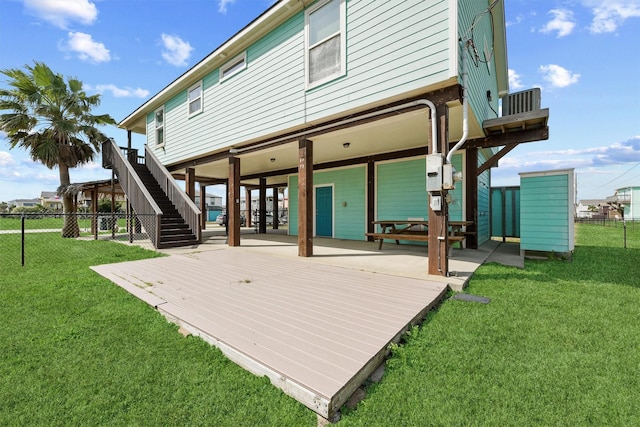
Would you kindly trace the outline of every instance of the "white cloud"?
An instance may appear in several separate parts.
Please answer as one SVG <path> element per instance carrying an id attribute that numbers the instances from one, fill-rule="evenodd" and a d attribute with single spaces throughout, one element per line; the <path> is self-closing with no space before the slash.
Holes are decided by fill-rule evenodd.
<path id="1" fill-rule="evenodd" d="M 161 35 L 163 48 L 162 56 L 170 65 L 181 66 L 187 65 L 187 61 L 190 57 L 193 48 L 189 43 L 184 41 L 180 37 L 169 35 L 164 33 Z"/>
<path id="2" fill-rule="evenodd" d="M 91 35 L 79 32 L 69 32 L 67 42 L 59 48 L 65 50 L 75 52 L 81 60 L 96 63 L 105 62 L 109 62 L 111 58 L 110 50 L 106 48 L 104 44 L 93 40 Z"/>
<path id="3" fill-rule="evenodd" d="M 66 28 L 70 22 L 79 22 L 82 24 L 89 25 L 94 23 L 98 15 L 98 11 L 94 3 L 87 0 L 24 0 L 24 6 L 29 12 L 54 25 L 61 28 Z"/>
<path id="4" fill-rule="evenodd" d="M 0 167 L 7 167 L 15 164 L 16 163 L 12 156 L 9 152 L 4 151 L 0 151 Z"/>
<path id="5" fill-rule="evenodd" d="M 549 14 L 553 15 L 553 19 L 547 23 L 544 27 L 540 29 L 540 32 L 545 33 L 557 32 L 556 36 L 559 38 L 571 34 L 576 25 L 572 11 L 565 9 L 554 9 L 549 11 Z"/>
<path id="6" fill-rule="evenodd" d="M 237 0 L 218 0 L 218 11 L 223 14 L 226 14 L 227 10 L 227 6 L 230 5 L 234 4 L 236 1 Z"/>
<path id="7" fill-rule="evenodd" d="M 640 0 L 585 0 L 585 5 L 592 8 L 593 18 L 592 22 L 589 28 L 592 33 L 606 33 L 615 32 L 619 26 L 623 24 L 627 19 L 635 17 L 640 17 Z"/>
<path id="8" fill-rule="evenodd" d="M 539 71 L 543 74 L 543 78 L 550 83 L 554 87 L 562 88 L 578 82 L 581 74 L 574 73 L 558 65 L 552 64 L 547 65 L 543 65 L 539 67 Z"/>
<path id="9" fill-rule="evenodd" d="M 508 75 L 509 85 L 510 91 L 517 90 L 523 88 L 524 86 L 521 82 L 521 78 L 519 74 L 514 70 L 512 69 L 508 69 Z"/>
<path id="10" fill-rule="evenodd" d="M 135 89 L 128 87 L 121 88 L 113 84 L 99 84 L 101 85 L 96 85 L 95 89 L 98 93 L 102 94 L 106 92 L 111 92 L 112 96 L 119 98 L 135 97 L 138 98 L 145 98 L 149 95 L 149 91 L 144 89 L 138 88 Z"/>

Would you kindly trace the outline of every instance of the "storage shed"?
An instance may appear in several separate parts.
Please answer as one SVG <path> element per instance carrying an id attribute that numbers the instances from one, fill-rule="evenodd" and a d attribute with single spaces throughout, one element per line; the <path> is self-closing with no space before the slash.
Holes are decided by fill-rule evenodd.
<path id="1" fill-rule="evenodd" d="M 532 256 L 546 254 L 557 254 L 570 257 L 574 249 L 574 196 L 575 192 L 574 169 L 520 173 L 520 210 L 521 252 L 526 256 Z"/>

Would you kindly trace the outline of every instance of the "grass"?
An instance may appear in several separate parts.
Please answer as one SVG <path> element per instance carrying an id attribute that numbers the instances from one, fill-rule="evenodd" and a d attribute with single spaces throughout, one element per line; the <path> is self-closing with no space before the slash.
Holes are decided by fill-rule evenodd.
<path id="1" fill-rule="evenodd" d="M 0 266 L 0 414 L 0 425 L 230 425 L 238 426 L 314 424 L 316 415 L 275 388 L 265 379 L 256 377 L 227 360 L 219 351 L 199 339 L 182 337 L 174 326 L 144 304 L 90 270 L 88 266 L 157 256 L 156 253 L 111 242 L 69 240 L 52 233 L 39 235 L 41 247 L 69 254 L 51 263 L 48 250 L 31 254 L 28 265 L 22 269 L 19 264 L 2 262 Z M 1 245 L 12 236 L 0 236 Z"/>
<path id="2" fill-rule="evenodd" d="M 419 328 L 414 329 L 406 339 L 406 343 L 393 351 L 382 383 L 370 387 L 368 396 L 354 412 L 346 414 L 341 425 L 633 425 L 640 425 L 640 268 L 640 229 L 628 230 L 627 250 L 622 248 L 622 229 L 583 225 L 578 228 L 578 245 L 572 262 L 558 260 L 527 261 L 525 271 L 494 264 L 482 266 L 474 275 L 466 292 L 489 297 L 492 301 L 487 305 L 449 299 Z"/>
<path id="3" fill-rule="evenodd" d="M 640 425 L 640 227 L 628 230 L 627 249 L 622 249 L 622 228 L 581 225 L 577 229 L 577 246 L 572 262 L 559 260 L 527 261 L 525 271 L 493 264 L 482 266 L 473 277 L 466 292 L 491 298 L 489 305 L 447 299 L 421 326 L 413 329 L 402 344 L 394 348 L 382 383 L 369 385 L 367 398 L 354 410 L 344 412 L 341 426 L 481 425 Z M 183 338 L 174 327 L 140 301 L 90 271 L 87 266 L 157 256 L 152 252 L 105 241 L 75 241 L 61 238 L 56 234 L 42 234 L 41 253 L 31 253 L 26 267 L 0 261 L 0 425 L 112 424 L 117 425 L 242 425 L 314 426 L 316 415 L 270 385 L 267 380 L 253 376 L 225 359 L 220 352 L 197 338 Z M 0 236 L 0 246 L 4 250 L 12 236 Z M 68 254 L 54 259 L 52 252 Z"/>

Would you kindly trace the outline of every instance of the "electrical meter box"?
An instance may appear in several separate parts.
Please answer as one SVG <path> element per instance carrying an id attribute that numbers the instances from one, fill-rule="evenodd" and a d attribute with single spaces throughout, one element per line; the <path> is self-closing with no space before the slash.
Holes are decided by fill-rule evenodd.
<path id="1" fill-rule="evenodd" d="M 429 192 L 438 192 L 442 190 L 442 183 L 443 185 L 442 176 L 443 156 L 437 153 L 433 154 L 427 155 L 426 160 L 426 190 Z"/>
<path id="2" fill-rule="evenodd" d="M 455 169 L 453 164 L 448 163 L 443 165 L 442 170 L 442 185 L 443 189 L 451 190 L 455 189 L 454 177 Z"/>

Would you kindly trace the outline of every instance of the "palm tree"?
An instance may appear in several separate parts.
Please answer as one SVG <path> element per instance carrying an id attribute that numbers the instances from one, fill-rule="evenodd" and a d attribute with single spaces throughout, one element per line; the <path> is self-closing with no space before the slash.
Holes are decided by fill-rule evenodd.
<path id="1" fill-rule="evenodd" d="M 9 78 L 8 83 L 11 89 L 0 89 L 0 111 L 10 111 L 0 115 L 0 129 L 6 133 L 11 148 L 18 146 L 29 151 L 32 159 L 41 163 L 51 169 L 59 168 L 60 184 L 57 192 L 62 198 L 65 216 L 62 237 L 78 237 L 79 231 L 75 214 L 76 210 L 75 197 L 77 193 L 77 186 L 71 184 L 69 170 L 93 160 L 100 148 L 100 144 L 107 138 L 97 127 L 115 123 L 114 119 L 108 115 L 92 115 L 91 110 L 100 104 L 100 95 L 87 96 L 82 87 L 82 82 L 74 78 L 67 77 L 66 82 L 62 74 L 56 74 L 44 63 L 35 61 L 33 66 L 25 65 L 25 70 L 17 69 L 5 69 L 0 72 Z"/>

